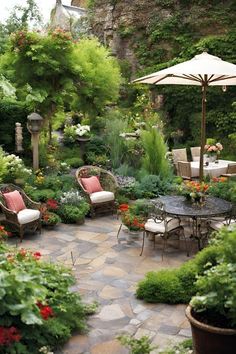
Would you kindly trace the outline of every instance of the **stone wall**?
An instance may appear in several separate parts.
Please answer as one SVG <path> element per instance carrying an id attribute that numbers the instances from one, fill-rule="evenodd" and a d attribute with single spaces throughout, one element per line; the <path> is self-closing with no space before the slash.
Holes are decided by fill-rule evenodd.
<path id="1" fill-rule="evenodd" d="M 133 75 L 139 69 L 148 68 L 155 70 L 155 65 L 171 60 L 185 52 L 202 38 L 207 36 L 226 35 L 236 21 L 236 5 L 234 0 L 223 0 L 208 2 L 201 0 L 190 1 L 180 0 L 96 0 L 90 1 L 89 19 L 93 34 L 97 36 L 103 44 L 109 46 L 113 54 L 122 60 L 127 60 L 130 64 Z M 72 0 L 72 5 L 79 6 L 85 6 L 89 1 L 83 0 Z"/>

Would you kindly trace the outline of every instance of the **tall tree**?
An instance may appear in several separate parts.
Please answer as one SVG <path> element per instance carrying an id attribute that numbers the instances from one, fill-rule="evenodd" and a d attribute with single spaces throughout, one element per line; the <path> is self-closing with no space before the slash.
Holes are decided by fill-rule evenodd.
<path id="1" fill-rule="evenodd" d="M 110 56 L 108 51 L 98 43 L 97 39 L 84 39 L 78 42 L 74 42 L 71 38 L 69 34 L 60 29 L 47 33 L 42 34 L 37 32 L 30 32 L 23 30 L 16 33 L 11 36 L 11 46 L 0 60 L 0 69 L 5 73 L 6 77 L 14 82 L 17 89 L 17 94 L 20 99 L 27 102 L 31 107 L 31 109 L 39 112 L 49 124 L 49 131 L 51 131 L 52 123 L 56 113 L 66 107 L 68 110 L 71 106 L 83 112 L 88 112 L 94 116 L 103 109 L 108 102 L 114 102 L 118 96 L 120 80 L 120 72 L 116 60 Z"/>

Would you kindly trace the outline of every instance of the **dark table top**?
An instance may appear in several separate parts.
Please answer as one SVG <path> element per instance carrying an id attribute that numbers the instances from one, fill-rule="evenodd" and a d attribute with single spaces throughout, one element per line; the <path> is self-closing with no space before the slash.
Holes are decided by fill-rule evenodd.
<path id="1" fill-rule="evenodd" d="M 210 217 L 214 216 L 227 214 L 231 212 L 232 208 L 232 204 L 229 202 L 219 198 L 211 197 L 206 197 L 205 204 L 201 206 L 194 204 L 190 201 L 187 201 L 185 197 L 181 196 L 163 196 L 158 199 L 163 203 L 165 212 L 174 215 L 178 216 L 199 217 Z"/>

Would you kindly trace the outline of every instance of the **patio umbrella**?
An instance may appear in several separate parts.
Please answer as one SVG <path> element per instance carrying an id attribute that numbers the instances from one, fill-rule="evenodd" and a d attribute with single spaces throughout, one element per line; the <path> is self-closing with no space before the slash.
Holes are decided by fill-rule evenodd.
<path id="1" fill-rule="evenodd" d="M 133 82 L 160 85 L 168 84 L 169 85 L 194 85 L 202 87 L 202 109 L 201 132 L 201 141 L 200 164 L 200 171 L 199 176 L 201 181 L 203 178 L 203 160 L 204 148 L 206 141 L 206 92 L 208 86 L 221 86 L 236 85 L 236 65 L 222 60 L 221 58 L 211 55 L 205 52 L 196 56 L 190 60 L 140 78 L 133 81 Z"/>

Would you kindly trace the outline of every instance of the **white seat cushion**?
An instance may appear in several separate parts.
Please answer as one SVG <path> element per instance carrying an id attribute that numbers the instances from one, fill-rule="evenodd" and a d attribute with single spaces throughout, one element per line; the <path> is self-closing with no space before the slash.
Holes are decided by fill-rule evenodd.
<path id="1" fill-rule="evenodd" d="M 92 204 L 105 202 L 112 201 L 115 199 L 114 193 L 113 192 L 105 191 L 99 191 L 101 192 L 97 192 L 90 194 L 90 197 Z"/>
<path id="2" fill-rule="evenodd" d="M 31 209 L 24 209 L 20 211 L 19 211 L 17 215 L 18 220 L 21 225 L 26 224 L 36 220 L 40 218 L 40 212 L 39 210 Z"/>
<path id="3" fill-rule="evenodd" d="M 166 225 L 166 230 L 164 221 L 159 222 L 157 221 L 156 223 L 154 219 L 148 219 L 146 223 L 145 224 L 145 230 L 149 232 L 157 233 L 161 233 L 162 234 L 166 231 L 170 231 L 176 228 L 180 225 L 178 219 L 167 218 L 168 223 Z"/>

